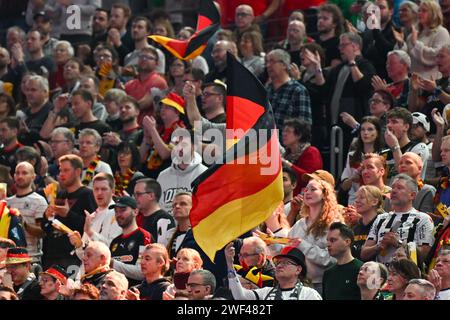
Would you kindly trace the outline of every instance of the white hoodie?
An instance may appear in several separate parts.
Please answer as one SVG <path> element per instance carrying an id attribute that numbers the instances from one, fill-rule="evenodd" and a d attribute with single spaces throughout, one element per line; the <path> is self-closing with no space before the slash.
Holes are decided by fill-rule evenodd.
<path id="1" fill-rule="evenodd" d="M 183 191 L 190 192 L 192 191 L 191 184 L 197 177 L 208 168 L 202 164 L 202 158 L 198 153 L 194 153 L 194 157 L 192 161 L 186 169 L 182 170 L 174 163 L 168 168 L 162 171 L 159 175 L 157 179 L 162 189 L 162 194 L 159 203 L 162 209 L 170 213 L 172 210 L 172 202 L 176 193 Z"/>

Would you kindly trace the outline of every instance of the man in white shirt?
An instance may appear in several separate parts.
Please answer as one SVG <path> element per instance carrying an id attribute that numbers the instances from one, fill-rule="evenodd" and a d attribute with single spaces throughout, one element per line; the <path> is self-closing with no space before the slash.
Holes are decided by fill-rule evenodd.
<path id="1" fill-rule="evenodd" d="M 250 290 L 243 288 L 237 276 L 233 266 L 233 261 L 235 254 L 235 250 L 231 243 L 225 247 L 225 253 L 228 270 L 229 287 L 235 300 L 322 300 L 320 294 L 314 289 L 304 286 L 300 280 L 305 278 L 307 270 L 304 254 L 297 247 L 285 247 L 281 252 L 281 254 L 274 257 L 274 262 L 276 267 L 275 276 L 278 284 L 274 287 L 265 287 L 260 289 Z"/>
<path id="2" fill-rule="evenodd" d="M 48 205 L 46 199 L 37 193 L 33 191 L 32 185 L 36 176 L 34 168 L 29 162 L 21 162 L 16 165 L 14 176 L 14 180 L 17 191 L 15 195 L 7 199 L 8 206 L 12 208 L 17 208 L 20 212 L 24 220 L 24 226 L 27 245 L 27 249 L 31 257 L 36 261 L 36 257 L 42 255 L 41 248 L 40 239 L 43 235 L 39 220 L 43 217 L 45 211 Z"/>
<path id="3" fill-rule="evenodd" d="M 413 208 L 412 204 L 418 192 L 418 187 L 416 181 L 406 174 L 398 174 L 393 180 L 390 200 L 393 211 L 391 212 L 378 215 L 372 226 L 367 239 L 361 251 L 361 257 L 364 261 L 377 254 L 377 261 L 385 264 L 389 264 L 395 255 L 395 250 L 404 243 L 415 242 L 417 246 L 417 255 L 419 263 L 426 257 L 434 241 L 433 234 L 434 225 L 430 216 Z"/>
<path id="4" fill-rule="evenodd" d="M 116 221 L 114 209 L 108 209 L 114 202 L 112 198 L 114 190 L 114 177 L 110 174 L 101 172 L 93 177 L 93 192 L 96 203 L 98 207 L 94 212 L 90 214 L 86 212 L 86 217 L 84 227 L 84 232 L 82 238 L 76 230 L 70 237 L 72 245 L 78 245 L 76 253 L 80 260 L 83 256 L 83 248 L 91 241 L 100 241 L 104 243 L 109 247 L 111 241 L 122 233 L 122 230 L 119 226 Z"/>

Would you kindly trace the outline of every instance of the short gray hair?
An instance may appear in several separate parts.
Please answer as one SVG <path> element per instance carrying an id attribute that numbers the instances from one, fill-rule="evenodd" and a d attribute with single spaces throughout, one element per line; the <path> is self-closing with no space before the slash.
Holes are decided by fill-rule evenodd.
<path id="1" fill-rule="evenodd" d="M 363 43 L 361 36 L 358 35 L 358 34 L 351 32 L 348 32 L 341 34 L 339 38 L 340 40 L 344 37 L 348 38 L 350 42 L 354 43 L 358 45 L 360 49 L 362 49 Z"/>
<path id="2" fill-rule="evenodd" d="M 97 131 L 97 130 L 89 128 L 84 128 L 86 129 L 82 129 L 79 133 L 79 138 L 80 138 L 84 136 L 92 136 L 95 138 L 95 142 L 97 146 L 101 146 L 102 144 L 102 138 L 98 132 Z"/>
<path id="3" fill-rule="evenodd" d="M 107 277 L 111 277 L 117 280 L 117 284 L 120 290 L 122 290 L 126 291 L 128 288 L 129 284 L 128 280 L 125 275 L 115 270 L 111 270 L 107 275 Z"/>
<path id="4" fill-rule="evenodd" d="M 287 68 L 289 70 L 291 62 L 291 58 L 289 53 L 286 51 L 282 49 L 274 49 L 267 54 L 267 56 L 272 55 L 276 56 L 278 60 L 284 64 Z"/>
<path id="5" fill-rule="evenodd" d="M 416 285 L 420 287 L 422 297 L 426 297 L 431 300 L 433 300 L 436 294 L 436 289 L 434 285 L 429 281 L 424 279 L 413 279 L 408 282 L 408 285 Z"/>
<path id="6" fill-rule="evenodd" d="M 61 40 L 57 42 L 55 46 L 55 50 L 58 46 L 62 45 L 66 46 L 70 57 L 73 57 L 75 53 L 72 44 L 70 42 L 63 40 Z"/>
<path id="7" fill-rule="evenodd" d="M 211 293 L 212 295 L 215 291 L 216 287 L 216 281 L 215 277 L 209 270 L 201 269 L 196 269 L 191 272 L 190 275 L 199 275 L 202 277 L 203 281 L 203 285 L 209 285 L 211 288 Z"/>
<path id="8" fill-rule="evenodd" d="M 419 6 L 415 3 L 411 1 L 407 0 L 408 1 L 403 1 L 400 5 L 400 9 L 403 6 L 407 6 L 413 13 L 418 14 Z"/>
<path id="9" fill-rule="evenodd" d="M 111 253 L 107 245 L 104 243 L 100 241 L 90 241 L 86 249 L 88 248 L 92 248 L 97 254 L 105 256 L 106 260 L 106 264 L 104 264 L 108 266 L 110 265 L 111 257 Z"/>
<path id="10" fill-rule="evenodd" d="M 60 134 L 73 145 L 75 144 L 75 137 L 73 132 L 69 129 L 65 127 L 58 127 L 54 129 L 53 129 L 50 135 L 52 137 L 55 135 Z"/>
<path id="11" fill-rule="evenodd" d="M 49 84 L 47 79 L 39 75 L 31 75 L 27 81 L 27 82 L 34 81 L 38 82 L 39 86 L 40 84 L 41 89 L 47 92 L 49 92 Z"/>
<path id="12" fill-rule="evenodd" d="M 388 53 L 388 57 L 391 55 L 395 55 L 400 59 L 401 63 L 402 63 L 408 67 L 409 70 L 411 67 L 411 59 L 409 55 L 405 51 L 401 50 L 393 50 L 389 52 Z"/>
<path id="13" fill-rule="evenodd" d="M 411 192 L 413 192 L 417 193 L 418 191 L 418 186 L 416 181 L 408 175 L 403 173 L 402 173 L 395 176 L 392 181 L 392 186 L 397 180 L 401 180 L 405 181 L 408 188 Z"/>
<path id="14" fill-rule="evenodd" d="M 256 252 L 266 254 L 267 246 L 265 242 L 260 238 L 255 236 L 251 236 L 253 237 L 248 237 L 243 239 L 243 241 L 242 245 L 244 245 L 244 244 L 253 246 Z"/>

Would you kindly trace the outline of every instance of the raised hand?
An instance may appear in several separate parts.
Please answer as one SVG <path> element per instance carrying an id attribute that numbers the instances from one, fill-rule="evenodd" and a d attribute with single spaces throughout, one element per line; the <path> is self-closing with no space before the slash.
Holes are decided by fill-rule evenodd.
<path id="1" fill-rule="evenodd" d="M 374 90 L 383 90 L 387 88 L 387 84 L 385 80 L 381 78 L 377 75 L 376 75 L 372 77 L 371 82 L 372 86 Z"/>
<path id="2" fill-rule="evenodd" d="M 404 42 L 404 34 L 402 30 L 398 31 L 393 27 L 392 26 L 392 31 L 395 39 L 398 44 L 402 45 Z"/>
<path id="3" fill-rule="evenodd" d="M 445 125 L 445 121 L 444 119 L 437 108 L 434 108 L 431 112 L 432 119 L 438 129 L 442 131 L 444 129 Z"/>

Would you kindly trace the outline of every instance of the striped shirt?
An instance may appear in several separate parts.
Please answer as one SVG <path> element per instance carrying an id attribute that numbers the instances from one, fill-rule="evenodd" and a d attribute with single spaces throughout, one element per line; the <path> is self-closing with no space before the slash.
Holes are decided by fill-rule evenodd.
<path id="1" fill-rule="evenodd" d="M 380 243 L 385 234 L 389 232 L 395 232 L 399 235 L 402 242 L 415 242 L 418 246 L 427 245 L 431 246 L 434 242 L 433 231 L 434 226 L 431 217 L 424 213 L 412 208 L 407 212 L 391 212 L 378 215 L 373 224 L 368 236 L 368 240 L 372 240 Z M 389 247 L 378 254 L 377 261 L 383 263 L 390 263 L 395 254 L 396 248 Z"/>

